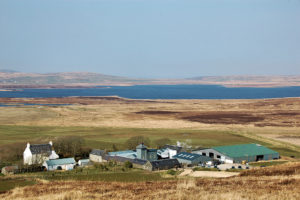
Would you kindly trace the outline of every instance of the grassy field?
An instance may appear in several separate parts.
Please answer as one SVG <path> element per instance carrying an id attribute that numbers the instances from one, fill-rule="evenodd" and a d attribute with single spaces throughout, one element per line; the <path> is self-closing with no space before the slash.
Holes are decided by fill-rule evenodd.
<path id="1" fill-rule="evenodd" d="M 58 136 L 75 135 L 84 137 L 88 145 L 94 148 L 102 144 L 106 148 L 113 144 L 117 144 L 121 146 L 130 137 L 139 135 L 148 137 L 153 140 L 166 137 L 171 139 L 173 142 L 180 141 L 184 141 L 189 143 L 194 146 L 214 146 L 222 144 L 226 145 L 251 142 L 256 142 L 256 141 L 242 136 L 231 134 L 231 131 L 203 130 L 181 129 L 160 129 L 126 128 L 91 127 L 55 127 L 43 126 L 45 127 L 37 126 L 10 126 L 2 125 L 0 128 L 0 144 L 6 144 L 16 142 L 21 142 L 45 140 L 53 139 Z"/>
<path id="2" fill-rule="evenodd" d="M 36 183 L 35 181 L 31 179 L 17 178 L 10 178 L 12 179 L 6 178 L 1 178 L 0 176 L 0 193 L 2 193 L 17 187 L 22 187 L 35 184 Z"/>
<path id="3" fill-rule="evenodd" d="M 128 148 L 125 143 L 127 139 L 133 136 L 144 136 L 149 137 L 152 142 L 160 138 L 169 138 L 174 145 L 178 141 L 186 143 L 194 148 L 201 147 L 209 147 L 223 145 L 228 145 L 248 143 L 259 143 L 272 148 L 284 156 L 293 156 L 297 158 L 300 158 L 300 153 L 294 150 L 271 143 L 250 138 L 231 131 L 213 130 L 174 129 L 163 129 L 129 128 L 119 128 L 97 127 L 70 127 L 28 126 L 22 126 L 0 125 L 0 148 L 6 144 L 23 143 L 25 149 L 25 144 L 28 142 L 32 143 L 47 142 L 61 136 L 71 135 L 82 136 L 85 140 L 85 147 L 112 150 L 113 144 L 120 150 Z M 154 144 L 151 146 L 155 147 Z"/>

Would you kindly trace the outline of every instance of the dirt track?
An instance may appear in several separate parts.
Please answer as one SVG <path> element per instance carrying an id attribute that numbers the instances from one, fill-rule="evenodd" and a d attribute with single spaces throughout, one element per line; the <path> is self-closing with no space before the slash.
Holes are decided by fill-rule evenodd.
<path id="1" fill-rule="evenodd" d="M 200 177 L 209 177 L 220 178 L 224 178 L 239 175 L 239 173 L 237 172 L 232 172 L 216 171 L 194 171 L 191 169 L 186 169 L 178 176 L 183 176 Z"/>

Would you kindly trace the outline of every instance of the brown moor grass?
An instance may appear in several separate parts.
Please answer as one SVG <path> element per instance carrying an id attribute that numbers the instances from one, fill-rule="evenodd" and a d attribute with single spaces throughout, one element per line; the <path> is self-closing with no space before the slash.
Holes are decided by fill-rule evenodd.
<path id="1" fill-rule="evenodd" d="M 3 200 L 12 199 L 26 200 L 31 199 L 43 199 L 47 200 L 60 199 L 113 199 L 162 199 L 166 200 L 173 199 L 210 199 L 214 200 L 231 199 L 271 199 L 280 200 L 284 199 L 295 200 L 300 198 L 300 170 L 295 170 L 290 174 L 290 170 L 299 168 L 300 164 L 299 162 L 269 168 L 270 173 L 266 176 L 262 174 L 258 176 L 252 176 L 250 172 L 247 176 L 239 176 L 227 178 L 199 178 L 197 179 L 189 178 L 167 181 L 132 183 L 110 182 L 112 183 L 103 182 L 81 181 L 56 181 L 52 182 L 42 181 L 39 184 L 22 188 L 17 188 L 0 196 Z M 277 175 L 278 170 L 281 170 L 280 175 Z M 263 173 L 266 170 L 262 169 Z"/>

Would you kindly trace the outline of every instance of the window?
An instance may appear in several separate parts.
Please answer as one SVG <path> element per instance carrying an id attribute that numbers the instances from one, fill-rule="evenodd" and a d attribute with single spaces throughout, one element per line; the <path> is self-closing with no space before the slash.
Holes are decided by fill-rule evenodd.
<path id="1" fill-rule="evenodd" d="M 217 158 L 220 159 L 222 157 L 219 155 L 217 155 Z"/>
<path id="2" fill-rule="evenodd" d="M 206 156 L 206 153 L 204 152 L 201 153 L 203 154 L 201 155 Z"/>

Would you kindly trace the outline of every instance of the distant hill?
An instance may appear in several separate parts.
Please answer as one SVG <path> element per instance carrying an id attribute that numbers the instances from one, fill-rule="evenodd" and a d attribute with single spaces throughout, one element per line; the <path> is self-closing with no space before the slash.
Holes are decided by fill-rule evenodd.
<path id="1" fill-rule="evenodd" d="M 47 74 L 27 73 L 17 72 L 2 70 L 4 71 L 0 71 L 0 84 L 5 85 L 104 85 L 108 84 L 109 85 L 113 85 L 132 84 L 136 82 L 143 82 L 143 79 L 133 79 L 124 77 L 105 75 L 96 73 L 84 72 L 78 72 L 56 73 L 45 73 Z"/>
<path id="2" fill-rule="evenodd" d="M 300 75 L 288 75 L 266 76 L 244 75 L 236 75 L 232 76 L 209 76 L 197 77 L 186 79 L 192 81 L 196 81 L 209 84 L 214 84 L 223 85 L 229 87 L 268 87 L 289 86 L 300 86 Z"/>
<path id="3" fill-rule="evenodd" d="M 6 69 L 0 69 L 0 74 L 1 72 L 4 73 L 16 73 L 17 71 Z"/>
<path id="4" fill-rule="evenodd" d="M 28 73 L 18 72 L 11 70 L 0 70 L 0 88 L 52 88 L 75 87 L 92 87 L 102 85 L 132 85 L 159 84 L 163 85 L 170 84 L 207 84 L 222 85 L 228 87 L 270 87 L 293 86 L 300 86 L 300 75 L 290 76 L 249 76 L 245 75 L 241 76 L 207 76 L 184 79 L 138 79 L 125 77 L 106 75 L 97 73 L 83 72 L 48 73 L 43 74 L 35 73 Z"/>

